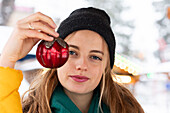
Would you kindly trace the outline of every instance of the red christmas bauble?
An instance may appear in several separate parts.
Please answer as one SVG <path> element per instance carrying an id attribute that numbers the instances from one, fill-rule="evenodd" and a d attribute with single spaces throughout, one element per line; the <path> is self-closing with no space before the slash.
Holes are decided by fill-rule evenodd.
<path id="1" fill-rule="evenodd" d="M 50 42 L 42 40 L 39 44 L 37 48 L 36 55 L 36 57 L 39 62 L 43 67 L 50 68 L 58 68 L 64 65 L 68 59 L 69 55 L 68 45 L 63 39 L 59 38 L 54 38 L 54 40 Z"/>

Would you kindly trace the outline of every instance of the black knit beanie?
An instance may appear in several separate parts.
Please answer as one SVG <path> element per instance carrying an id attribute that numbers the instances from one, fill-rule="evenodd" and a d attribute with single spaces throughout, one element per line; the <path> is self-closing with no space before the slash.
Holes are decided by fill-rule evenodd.
<path id="1" fill-rule="evenodd" d="M 115 42 L 115 38 L 110 25 L 110 18 L 107 13 L 103 10 L 91 7 L 87 7 L 89 8 L 81 8 L 74 11 L 70 14 L 68 18 L 67 18 L 63 21 L 61 23 L 57 31 L 62 39 L 66 38 L 68 35 L 75 31 L 82 30 L 91 30 L 95 32 L 96 32 L 101 35 L 106 42 L 108 46 L 110 55 L 110 62 L 111 70 L 114 64 L 115 50 L 116 43 Z"/>

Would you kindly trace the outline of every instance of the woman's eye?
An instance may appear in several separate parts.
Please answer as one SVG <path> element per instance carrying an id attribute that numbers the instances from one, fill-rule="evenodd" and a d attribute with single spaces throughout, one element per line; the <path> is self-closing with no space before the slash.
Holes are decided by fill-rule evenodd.
<path id="1" fill-rule="evenodd" d="M 72 51 L 69 51 L 69 54 L 72 55 L 76 55 L 76 52 Z"/>
<path id="2" fill-rule="evenodd" d="M 99 60 L 101 61 L 103 60 L 99 57 L 95 56 L 91 56 L 91 58 L 95 60 Z"/>

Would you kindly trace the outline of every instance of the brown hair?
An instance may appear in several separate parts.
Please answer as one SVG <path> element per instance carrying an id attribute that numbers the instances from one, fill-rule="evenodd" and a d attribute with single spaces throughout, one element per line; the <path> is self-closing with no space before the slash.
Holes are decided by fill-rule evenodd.
<path id="1" fill-rule="evenodd" d="M 112 74 L 110 67 L 109 69 L 110 66 L 108 66 L 105 76 L 105 84 L 104 86 L 106 87 L 102 87 L 100 88 L 104 90 L 103 95 L 101 92 L 102 97 L 102 101 L 107 105 L 109 106 L 111 113 L 144 113 L 144 112 L 141 106 L 132 94 L 127 88 L 122 85 L 124 84 L 120 84 L 114 81 L 112 77 L 116 77 L 114 76 L 116 75 Z"/>
<path id="2" fill-rule="evenodd" d="M 144 113 L 144 112 L 142 108 L 130 91 L 122 85 L 112 80 L 112 78 L 113 74 L 112 74 L 109 62 L 108 63 L 108 64 L 104 74 L 103 75 L 100 85 L 100 87 L 101 91 L 99 104 L 101 110 L 101 101 L 105 103 L 105 104 L 109 106 L 111 113 Z M 30 89 L 27 91 L 29 95 L 24 98 L 25 93 L 22 98 L 23 110 L 24 113 L 51 113 L 51 111 L 49 103 L 50 99 L 55 87 L 57 86 L 58 82 L 57 74 L 57 70 L 56 69 L 52 69 L 45 72 L 40 72 L 45 74 L 40 74 L 38 75 L 30 86 Z"/>
<path id="3" fill-rule="evenodd" d="M 52 69 L 47 71 L 45 70 L 41 70 L 39 73 L 41 74 L 37 74 L 34 79 L 30 86 L 29 90 L 23 94 L 22 99 L 23 113 L 51 113 L 51 111 L 49 103 L 51 96 L 54 90 L 58 83 L 57 73 L 56 69 Z M 28 94 L 26 97 L 25 95 L 28 93 Z"/>

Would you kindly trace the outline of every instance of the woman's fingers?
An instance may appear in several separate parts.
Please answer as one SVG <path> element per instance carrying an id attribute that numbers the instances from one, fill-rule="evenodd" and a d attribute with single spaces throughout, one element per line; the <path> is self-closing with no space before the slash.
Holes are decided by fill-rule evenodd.
<path id="1" fill-rule="evenodd" d="M 19 28 L 20 27 L 22 29 L 36 30 L 40 32 L 41 31 L 44 33 L 49 34 L 55 37 L 58 37 L 60 35 L 56 32 L 54 31 L 56 30 L 50 27 L 49 26 L 48 24 L 41 22 L 30 22 L 32 23 L 28 23 L 20 24 Z"/>
<path id="2" fill-rule="evenodd" d="M 56 25 L 53 20 L 49 17 L 39 12 L 37 13 L 35 13 L 23 19 L 18 21 L 17 24 L 17 28 L 21 30 L 28 30 L 27 32 L 31 32 L 30 30 L 34 30 L 32 32 L 34 34 L 27 34 L 29 35 L 25 34 L 28 36 L 29 39 L 29 36 L 34 37 L 30 35 L 36 34 L 34 38 L 36 38 L 36 36 L 38 36 L 37 38 L 40 38 L 41 36 L 41 40 L 43 35 L 44 36 L 46 36 L 46 37 L 43 38 L 43 39 L 48 40 L 49 40 L 49 38 L 47 39 L 47 33 L 48 34 L 52 36 L 57 37 L 59 36 L 59 34 L 55 32 Z M 23 38 L 25 38 L 24 36 Z"/>
<path id="3" fill-rule="evenodd" d="M 24 37 L 21 38 L 37 38 L 43 40 L 49 41 L 53 41 L 54 37 L 52 37 L 42 32 L 40 32 L 36 30 L 21 30 L 23 31 L 20 31 L 24 33 Z"/>
<path id="4" fill-rule="evenodd" d="M 34 22 L 42 21 L 48 24 L 50 24 L 48 25 L 54 29 L 57 27 L 55 23 L 52 19 L 51 17 L 50 19 L 50 17 L 43 14 L 39 12 L 38 12 L 36 13 L 35 13 L 19 21 L 20 24 Z"/>

